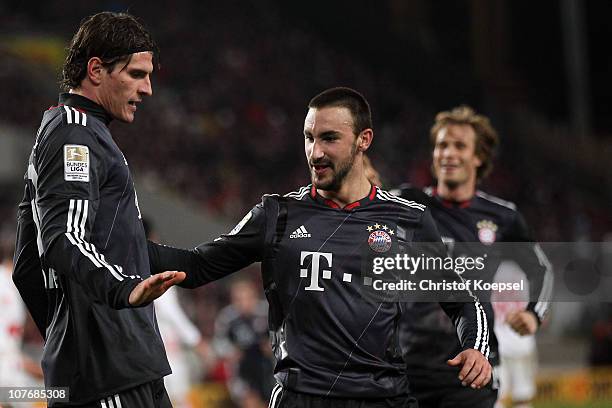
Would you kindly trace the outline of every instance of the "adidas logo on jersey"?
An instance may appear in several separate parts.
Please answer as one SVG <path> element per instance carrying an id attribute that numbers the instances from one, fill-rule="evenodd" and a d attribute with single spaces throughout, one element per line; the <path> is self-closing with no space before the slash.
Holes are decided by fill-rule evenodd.
<path id="1" fill-rule="evenodd" d="M 292 233 L 291 233 L 290 237 L 291 239 L 300 238 L 310 238 L 311 236 L 311 234 L 307 232 L 307 231 L 304 226 L 305 225 L 301 225 L 301 226 Z"/>

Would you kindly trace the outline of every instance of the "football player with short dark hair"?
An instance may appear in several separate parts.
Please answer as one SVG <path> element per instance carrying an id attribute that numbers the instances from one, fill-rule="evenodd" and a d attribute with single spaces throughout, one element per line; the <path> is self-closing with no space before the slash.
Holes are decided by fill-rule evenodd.
<path id="1" fill-rule="evenodd" d="M 441 242 L 428 209 L 423 205 L 396 197 L 370 183 L 364 169 L 363 158 L 373 139 L 370 108 L 366 100 L 360 93 L 348 88 L 331 88 L 314 97 L 309 103 L 303 129 L 305 152 L 312 183 L 284 196 L 266 195 L 230 233 L 188 251 L 150 244 L 150 257 L 153 271 L 180 270 L 188 274 L 182 286 L 196 287 L 228 275 L 254 262 L 261 261 L 264 288 L 269 304 L 269 325 L 276 362 L 275 373 L 277 384 L 271 395 L 271 406 L 319 407 L 323 406 L 362 407 L 417 406 L 408 388 L 405 365 L 398 340 L 398 323 L 407 310 L 403 302 L 375 301 L 362 295 L 367 280 L 361 274 L 362 261 L 373 253 L 383 254 L 394 246 L 409 246 L 414 242 Z M 491 368 L 485 356 L 488 335 L 478 321 L 484 319 L 484 312 L 478 303 L 445 302 L 441 305 L 454 322 L 463 348 L 455 358 L 464 369 L 465 381 L 476 387 L 482 387 L 490 381 Z"/>
<path id="2" fill-rule="evenodd" d="M 25 178 L 25 195 L 19 207 L 18 228 L 13 279 L 45 341 L 42 363 L 46 387 L 67 387 L 68 394 L 55 393 L 48 401 L 50 407 L 70 406 L 89 407 L 169 407 L 170 403 L 162 381 L 170 371 L 152 304 L 147 304 L 150 297 L 159 296 L 170 286 L 180 281 L 184 274 L 172 272 L 150 276 L 147 246 L 135 189 L 128 163 L 113 139 L 108 126 L 113 119 L 131 124 L 140 101 L 152 94 L 151 80 L 158 49 L 150 34 L 133 16 L 123 13 L 102 12 L 84 19 L 71 42 L 63 71 L 63 84 L 67 92 L 60 94 L 58 104 L 44 112 L 30 157 Z"/>

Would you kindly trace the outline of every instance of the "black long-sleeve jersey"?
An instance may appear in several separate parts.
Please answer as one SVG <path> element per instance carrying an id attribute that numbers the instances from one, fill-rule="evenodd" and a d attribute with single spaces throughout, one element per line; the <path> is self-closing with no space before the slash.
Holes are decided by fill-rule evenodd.
<path id="1" fill-rule="evenodd" d="M 463 277 L 467 279 L 481 279 L 491 283 L 502 259 L 511 259 L 517 262 L 525 273 L 529 283 L 530 300 L 526 309 L 532 311 L 540 323 L 547 312 L 552 289 L 552 275 L 549 262 L 537 243 L 534 242 L 532 235 L 523 217 L 514 204 L 479 191 L 469 200 L 464 202 L 453 202 L 443 199 L 436 194 L 435 188 L 429 187 L 422 191 L 411 187 L 403 187 L 392 192 L 401 197 L 425 204 L 431 209 L 432 215 L 443 240 L 453 256 L 477 256 L 487 251 L 488 256 L 485 269 L 481 271 L 474 270 L 464 272 Z M 446 360 L 455 356 L 462 349 L 453 335 L 455 329 L 436 303 L 414 303 L 412 311 L 421 318 L 406 321 L 402 328 L 402 337 L 406 338 L 408 346 L 406 357 L 409 363 L 409 370 L 417 376 L 423 369 L 446 370 L 457 370 L 446 364 Z M 478 296 L 487 314 L 487 322 L 490 329 L 490 361 L 495 365 L 499 363 L 497 341 L 493 328 L 494 316 L 489 293 L 480 292 Z M 496 242 L 523 243 L 506 247 L 498 246 L 493 253 L 486 249 Z"/>
<path id="2" fill-rule="evenodd" d="M 408 390 L 405 367 L 398 341 L 398 323 L 405 310 L 405 304 L 396 302 L 376 302 L 361 295 L 362 282 L 361 261 L 373 251 L 383 252 L 389 245 L 416 242 L 441 242 L 432 218 L 425 206 L 395 197 L 374 186 L 368 196 L 341 209 L 331 201 L 320 197 L 311 185 L 284 196 L 273 195 L 265 196 L 230 233 L 188 251 L 149 244 L 152 271 L 181 270 L 188 272 L 183 286 L 195 287 L 225 276 L 254 262 L 261 261 L 264 288 L 269 304 L 269 326 L 276 363 L 275 377 L 286 389 L 315 395 L 348 398 L 382 398 L 406 394 Z M 463 348 L 473 348 L 486 337 L 478 321 L 484 312 L 478 303 L 447 303 L 442 305 L 457 327 Z"/>
<path id="3" fill-rule="evenodd" d="M 79 404 L 105 397 L 167 375 L 170 371 L 156 321 L 152 304 L 139 308 L 130 308 L 128 300 L 131 290 L 143 279 L 150 275 L 147 245 L 133 182 L 127 162 L 112 138 L 108 126 L 111 117 L 98 105 L 86 98 L 73 94 L 61 94 L 58 105 L 45 111 L 30 157 L 25 179 L 25 194 L 18 211 L 18 228 L 13 279 L 45 340 L 42 362 L 45 385 L 51 387 L 69 387 L 70 404 Z M 49 406 L 64 406 L 50 399 Z"/>

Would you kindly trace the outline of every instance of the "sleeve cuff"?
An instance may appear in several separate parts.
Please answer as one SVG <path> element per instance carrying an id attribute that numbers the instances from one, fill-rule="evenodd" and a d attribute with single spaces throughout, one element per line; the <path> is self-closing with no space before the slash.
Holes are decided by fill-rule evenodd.
<path id="1" fill-rule="evenodd" d="M 143 280 L 133 279 L 123 284 L 117 291 L 115 298 L 114 307 L 115 309 L 132 308 L 147 306 L 149 303 L 136 306 L 130 305 L 129 301 L 129 297 L 134 288 Z"/>

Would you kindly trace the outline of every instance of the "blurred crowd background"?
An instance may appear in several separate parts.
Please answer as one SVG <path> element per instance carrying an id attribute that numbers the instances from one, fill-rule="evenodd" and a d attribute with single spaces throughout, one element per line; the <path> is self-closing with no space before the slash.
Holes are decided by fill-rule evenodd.
<path id="1" fill-rule="evenodd" d="M 126 155 L 139 186 L 154 186 L 157 192 L 189 204 L 194 211 L 231 228 L 266 192 L 285 193 L 309 182 L 303 151 L 303 121 L 308 100 L 323 89 L 340 85 L 353 87 L 365 94 L 373 109 L 375 140 L 369 155 L 386 188 L 407 182 L 420 187 L 431 184 L 429 130 L 436 112 L 466 103 L 490 118 L 502 138 L 493 173 L 480 188 L 517 204 L 541 241 L 576 242 L 612 242 L 612 172 L 608 169 L 612 150 L 612 120 L 609 95 L 612 58 L 607 45 L 612 29 L 607 22 L 612 12 L 612 3 L 606 1 L 546 0 L 535 2 L 500 0 L 418 0 L 285 2 L 273 0 L 215 2 L 178 0 L 172 2 L 122 1 L 78 2 L 51 0 L 41 3 L 8 0 L 0 3 L 0 93 L 4 102 L 0 114 L 0 228 L 3 245 L 12 246 L 17 202 L 21 199 L 23 172 L 42 112 L 57 101 L 59 73 L 66 45 L 83 17 L 104 10 L 132 12 L 149 27 L 161 48 L 161 67 L 153 76 L 154 95 L 140 107 L 134 125 L 111 124 L 112 134 Z M 237 382 L 241 369 L 258 379 L 270 369 L 264 322 L 257 265 L 236 277 L 190 292 L 178 290 L 178 301 L 197 331 L 187 342 L 203 363 L 189 365 L 189 377 L 209 386 L 207 395 L 215 395 L 214 384 L 246 399 L 237 405 L 257 404 L 256 393 L 268 386 Z M 544 329 L 539 339 L 542 372 L 611 365 L 612 328 L 610 303 L 596 302 L 589 304 L 562 304 L 552 310 L 557 322 Z M 25 340 L 32 354 L 40 342 L 33 328 L 26 326 Z M 163 242 L 179 232 L 157 227 L 157 238 Z M 148 215 L 153 227 L 168 214 L 154 212 Z M 211 238 L 204 224 L 200 240 Z M 583 391 L 576 400 L 596 397 Z M 246 355 L 255 357 L 242 365 L 238 362 Z M 612 384 L 607 376 L 608 395 Z"/>

